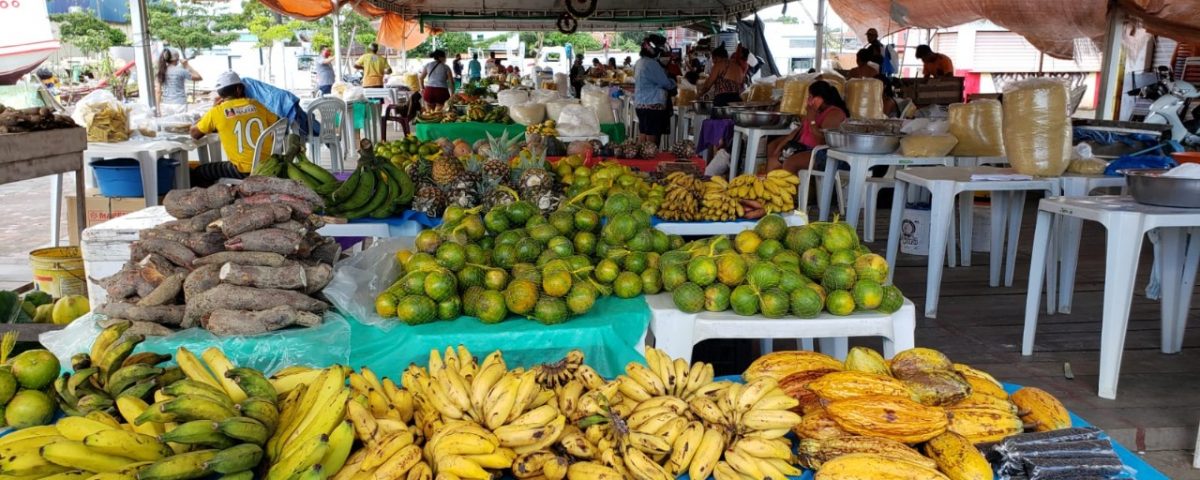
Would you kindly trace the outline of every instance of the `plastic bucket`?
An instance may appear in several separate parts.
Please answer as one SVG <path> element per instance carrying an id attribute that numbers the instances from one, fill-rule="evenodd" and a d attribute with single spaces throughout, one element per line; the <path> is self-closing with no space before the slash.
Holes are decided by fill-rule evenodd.
<path id="1" fill-rule="evenodd" d="M 79 247 L 54 247 L 35 250 L 30 253 L 30 263 L 32 268 L 34 282 L 38 290 L 45 292 L 56 298 L 68 295 L 86 295 L 86 280 L 81 252 Z"/>
<path id="2" fill-rule="evenodd" d="M 128 158 L 117 158 L 119 159 L 98 160 L 91 163 L 101 195 L 108 197 L 143 197 L 144 193 L 140 170 L 140 164 L 136 159 Z M 175 172 L 180 162 L 167 158 L 162 158 L 157 161 L 157 175 L 158 191 L 161 195 L 174 187 Z"/>

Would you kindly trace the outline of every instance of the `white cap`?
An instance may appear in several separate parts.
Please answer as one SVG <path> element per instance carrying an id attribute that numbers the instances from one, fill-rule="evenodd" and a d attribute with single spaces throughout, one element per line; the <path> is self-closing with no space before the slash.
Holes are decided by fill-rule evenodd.
<path id="1" fill-rule="evenodd" d="M 215 86 L 217 90 L 233 85 L 237 85 L 243 83 L 239 75 L 233 71 L 227 71 L 220 74 L 217 79 Z"/>

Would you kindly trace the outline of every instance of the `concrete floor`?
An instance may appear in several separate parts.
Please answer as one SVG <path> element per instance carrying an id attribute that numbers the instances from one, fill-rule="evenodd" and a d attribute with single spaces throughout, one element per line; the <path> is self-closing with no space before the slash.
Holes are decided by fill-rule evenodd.
<path id="1" fill-rule="evenodd" d="M 4 221 L 0 223 L 0 289 L 13 289 L 31 282 L 32 275 L 28 259 L 29 252 L 40 247 L 51 246 L 50 227 L 50 194 L 54 177 L 44 177 L 2 185 L 0 185 L 0 205 L 4 210 Z M 62 244 L 67 244 L 66 204 L 64 199 L 63 213 L 60 219 Z M 74 173 L 64 175 L 64 188 L 73 192 Z"/>

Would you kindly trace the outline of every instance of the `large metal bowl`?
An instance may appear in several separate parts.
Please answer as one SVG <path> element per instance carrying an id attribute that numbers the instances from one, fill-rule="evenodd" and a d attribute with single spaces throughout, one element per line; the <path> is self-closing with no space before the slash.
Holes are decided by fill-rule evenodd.
<path id="1" fill-rule="evenodd" d="M 731 102 L 728 106 L 737 109 L 764 110 L 773 110 L 778 104 L 778 102 L 770 101 L 757 101 L 755 102 Z"/>
<path id="2" fill-rule="evenodd" d="M 692 107 L 695 112 L 702 115 L 709 115 L 713 106 L 713 102 L 710 100 L 697 100 L 693 102 Z"/>
<path id="3" fill-rule="evenodd" d="M 1168 169 L 1126 169 L 1118 172 L 1125 175 L 1130 194 L 1135 201 L 1145 204 L 1168 207 L 1189 208 L 1200 208 L 1200 179 L 1173 177 L 1162 176 Z"/>
<path id="4" fill-rule="evenodd" d="M 899 147 L 900 136 L 890 135 L 858 133 L 850 133 L 837 130 L 825 130 L 825 139 L 830 148 L 842 152 L 861 154 L 889 154 L 895 152 Z"/>
<path id="5" fill-rule="evenodd" d="M 795 114 L 767 111 L 745 110 L 741 110 L 734 113 L 734 122 L 737 126 L 749 128 L 780 128 L 788 126 L 795 118 Z"/>
<path id="6" fill-rule="evenodd" d="M 739 109 L 727 106 L 723 107 L 714 107 L 709 110 L 709 115 L 710 119 L 733 119 Z"/>

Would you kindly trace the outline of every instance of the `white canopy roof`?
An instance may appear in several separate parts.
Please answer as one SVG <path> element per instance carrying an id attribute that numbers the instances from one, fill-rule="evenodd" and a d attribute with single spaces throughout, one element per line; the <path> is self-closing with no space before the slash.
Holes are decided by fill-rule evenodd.
<path id="1" fill-rule="evenodd" d="M 567 11 L 564 1 L 572 1 L 583 8 L 579 0 L 369 0 L 376 6 L 421 21 L 424 26 L 456 31 L 489 30 L 556 31 L 558 19 Z M 649 30 L 740 18 L 749 15 L 762 8 L 782 3 L 782 0 L 595 0 L 599 3 L 594 13 L 579 21 L 578 31 L 616 31 Z"/>

